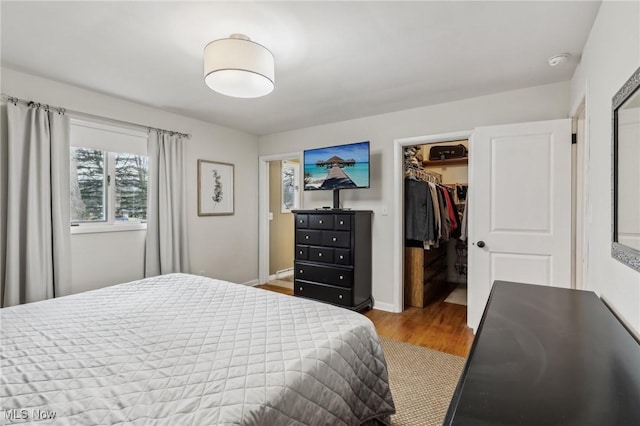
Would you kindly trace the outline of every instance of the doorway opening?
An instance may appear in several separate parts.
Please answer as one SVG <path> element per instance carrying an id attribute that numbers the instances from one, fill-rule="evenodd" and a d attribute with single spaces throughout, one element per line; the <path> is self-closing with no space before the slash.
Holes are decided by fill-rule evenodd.
<path id="1" fill-rule="evenodd" d="M 259 283 L 273 285 L 293 289 L 293 277 L 294 235 L 293 210 L 302 208 L 301 189 L 300 181 L 302 176 L 300 169 L 301 161 L 301 153 L 290 153 L 259 157 L 259 164 Z"/>
<path id="2" fill-rule="evenodd" d="M 394 232 L 394 273 L 396 284 L 394 294 L 394 312 L 403 312 L 407 300 L 405 286 L 405 278 L 407 274 L 406 261 L 420 262 L 424 267 L 426 259 L 427 266 L 431 261 L 421 254 L 426 250 L 417 247 L 418 251 L 406 246 L 405 229 L 405 153 L 408 147 L 425 146 L 424 150 L 420 148 L 423 162 L 424 154 L 430 147 L 452 143 L 456 145 L 463 140 L 468 141 L 471 135 L 471 131 L 460 132 L 401 139 L 395 141 L 394 152 L 394 196 L 394 209 L 399 215 Z M 446 258 L 441 257 L 436 261 L 448 271 L 449 267 L 449 257 L 448 248 L 441 251 L 446 252 Z M 412 271 L 419 275 L 422 274 L 422 280 L 418 277 L 408 278 L 415 280 L 414 282 L 424 281 L 424 269 L 420 271 L 414 267 Z M 457 181 L 457 175 L 468 173 L 458 170 L 451 178 Z M 425 289 L 423 285 L 422 296 L 424 302 Z M 453 269 L 456 262 L 454 257 L 452 264 Z M 416 294 L 414 299 L 419 299 L 420 295 Z M 457 255 L 454 244 L 453 254 Z M 443 275 L 447 272 L 435 271 Z M 468 209 L 466 213 L 470 214 L 472 210 Z M 466 184 L 469 180 L 465 175 Z M 420 289 L 417 285 L 412 288 Z M 467 148 L 471 147 L 467 141 Z M 420 166 L 425 169 L 424 163 Z M 441 169 L 441 165 L 435 166 Z M 461 251 L 460 256 L 465 255 Z M 431 171 L 437 173 L 436 169 Z"/>
<path id="3" fill-rule="evenodd" d="M 452 327 L 464 331 L 466 327 L 467 285 L 467 196 L 469 185 L 468 160 L 469 140 L 438 142 L 404 147 L 404 196 L 403 215 L 405 219 L 404 247 L 404 307 L 411 307 L 436 313 Z"/>

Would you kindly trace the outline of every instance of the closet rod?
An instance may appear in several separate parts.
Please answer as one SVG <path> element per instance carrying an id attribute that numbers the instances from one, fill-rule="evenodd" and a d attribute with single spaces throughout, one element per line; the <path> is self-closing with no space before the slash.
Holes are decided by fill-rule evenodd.
<path id="1" fill-rule="evenodd" d="M 79 118 L 84 118 L 96 120 L 103 122 L 108 122 L 113 124 L 124 125 L 137 128 L 146 129 L 148 132 L 155 131 L 183 136 L 188 139 L 190 139 L 192 135 L 174 131 L 172 131 L 120 120 L 101 116 L 83 112 L 71 110 L 64 108 L 22 99 L 4 94 L 0 94 L 0 100 L 13 103 L 18 103 L 26 105 L 34 104 L 43 106 L 48 109 L 54 110 L 61 114 L 67 113 L 72 116 Z"/>
<path id="2" fill-rule="evenodd" d="M 442 183 L 442 175 L 438 173 L 425 170 L 426 169 L 421 169 L 411 165 L 407 165 L 405 169 L 405 176 L 412 176 L 421 180 L 436 183 Z"/>

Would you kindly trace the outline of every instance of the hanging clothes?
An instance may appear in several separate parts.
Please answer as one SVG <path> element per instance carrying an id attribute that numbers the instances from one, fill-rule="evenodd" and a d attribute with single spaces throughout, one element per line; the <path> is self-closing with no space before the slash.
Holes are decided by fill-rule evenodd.
<path id="1" fill-rule="evenodd" d="M 468 185 L 464 184 L 456 184 L 456 193 L 458 201 L 462 203 L 462 202 L 466 201 L 467 195 Z"/>
<path id="2" fill-rule="evenodd" d="M 451 229 L 451 225 L 450 220 L 448 214 L 446 202 L 441 186 L 438 184 L 436 188 L 439 201 L 440 214 L 441 220 L 441 226 L 443 230 L 442 235 L 442 239 L 446 241 L 450 238 Z"/>
<path id="3" fill-rule="evenodd" d="M 468 237 L 468 203 L 466 200 L 465 202 L 462 221 L 461 230 L 460 240 L 466 241 Z"/>
<path id="4" fill-rule="evenodd" d="M 442 186 L 441 188 L 444 196 L 447 207 L 447 211 L 448 217 L 450 221 L 450 228 L 452 234 L 458 228 L 458 224 L 456 218 L 456 214 L 454 211 L 455 206 L 454 206 L 452 198 L 450 193 L 450 189 L 446 187 Z"/>
<path id="5" fill-rule="evenodd" d="M 435 230 L 434 234 L 435 236 L 434 240 L 438 240 L 442 237 L 441 214 L 440 202 L 438 196 L 437 191 L 436 184 L 429 182 L 428 185 L 429 185 L 430 195 L 433 203 Z"/>
<path id="6" fill-rule="evenodd" d="M 429 186 L 427 182 L 407 178 L 405 181 L 405 238 L 409 240 L 426 241 L 434 241 L 436 237 L 435 228 L 435 218 L 433 202 Z"/>
<path id="7" fill-rule="evenodd" d="M 441 182 L 441 175 L 433 174 L 424 170 L 418 170 L 415 166 L 405 169 L 405 234 L 407 246 L 418 247 L 422 246 L 426 249 L 433 247 L 438 247 L 440 243 L 455 238 L 460 238 L 463 234 L 463 221 L 464 223 L 464 238 L 466 238 L 466 227 L 465 216 L 459 212 L 456 202 L 467 197 L 467 184 L 444 185 L 434 182 Z"/>

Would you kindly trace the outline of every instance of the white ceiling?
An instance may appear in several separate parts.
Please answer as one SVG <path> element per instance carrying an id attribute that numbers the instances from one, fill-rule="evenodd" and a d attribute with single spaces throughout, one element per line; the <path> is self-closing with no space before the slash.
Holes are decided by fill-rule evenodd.
<path id="1" fill-rule="evenodd" d="M 148 2 L 1 2 L 1 61 L 4 66 L 260 135 L 549 83 L 570 80 L 601 2 L 517 2 Z M 243 33 L 272 50 L 276 61 L 276 89 L 268 96 L 256 99 L 234 99 L 217 94 L 206 87 L 203 80 L 202 48 L 211 40 L 227 37 L 232 33 Z M 546 58 L 563 51 L 574 55 L 569 63 L 551 69 Z"/>

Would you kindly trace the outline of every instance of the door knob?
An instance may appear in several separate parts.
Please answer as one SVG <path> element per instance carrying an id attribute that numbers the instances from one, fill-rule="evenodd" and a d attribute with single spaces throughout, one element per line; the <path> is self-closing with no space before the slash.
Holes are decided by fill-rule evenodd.
<path id="1" fill-rule="evenodd" d="M 485 242 L 481 240 L 477 242 L 477 246 L 481 248 L 485 247 Z"/>

